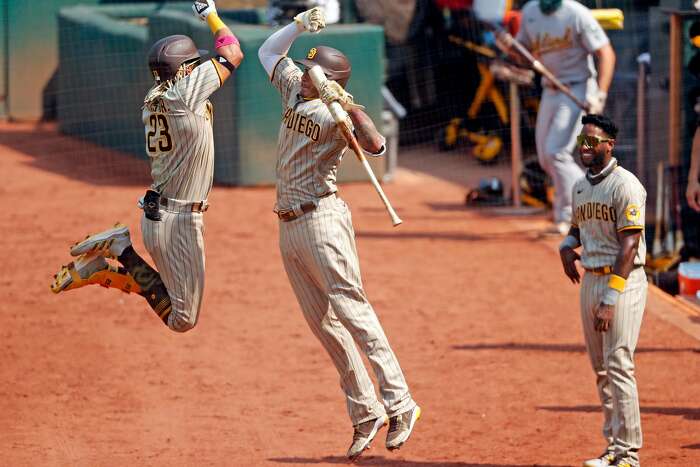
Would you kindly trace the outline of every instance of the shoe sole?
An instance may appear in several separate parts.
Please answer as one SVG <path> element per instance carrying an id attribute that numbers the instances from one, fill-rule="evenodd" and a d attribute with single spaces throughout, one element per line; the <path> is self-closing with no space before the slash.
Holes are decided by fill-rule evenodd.
<path id="1" fill-rule="evenodd" d="M 101 251 L 109 254 L 111 246 L 119 236 L 128 236 L 128 227 L 122 224 L 117 224 L 112 228 L 96 234 L 89 235 L 83 240 L 74 244 L 71 248 L 70 252 L 72 256 L 79 256 L 83 254 L 95 251 Z"/>
<path id="2" fill-rule="evenodd" d="M 388 445 L 387 443 L 386 448 L 390 451 L 397 450 L 405 444 L 408 440 L 412 432 L 416 422 L 417 422 L 421 415 L 421 408 L 418 406 L 416 406 L 409 427 L 408 432 L 404 439 L 396 444 Z"/>
<path id="3" fill-rule="evenodd" d="M 388 423 L 388 417 L 385 416 L 381 418 L 378 418 L 364 445 L 356 454 L 347 456 L 350 461 L 354 461 L 360 457 L 362 453 L 370 447 L 370 443 L 374 440 L 380 429 Z"/>
<path id="4" fill-rule="evenodd" d="M 50 287 L 53 293 L 58 293 L 80 287 L 87 284 L 87 279 L 83 279 L 80 275 L 79 271 L 89 268 L 91 263 L 98 262 L 105 263 L 103 256 L 87 254 L 83 254 L 68 264 L 63 266 L 54 276 L 54 280 Z M 101 269 L 97 269 L 89 274 L 89 277 Z M 85 284 L 82 283 L 84 280 Z"/>

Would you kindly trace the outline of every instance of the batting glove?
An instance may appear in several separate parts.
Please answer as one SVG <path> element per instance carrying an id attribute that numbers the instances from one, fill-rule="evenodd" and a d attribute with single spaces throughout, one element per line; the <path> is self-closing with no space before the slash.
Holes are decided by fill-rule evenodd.
<path id="1" fill-rule="evenodd" d="M 298 14 L 294 18 L 295 23 L 303 27 L 307 31 L 313 33 L 317 33 L 326 26 L 325 14 L 323 9 L 319 7 L 315 7 L 311 9 Z"/>
<path id="2" fill-rule="evenodd" d="M 588 112 L 590 114 L 602 114 L 605 107 L 607 97 L 607 93 L 599 90 L 587 98 Z"/>
<path id="3" fill-rule="evenodd" d="M 339 103 L 344 110 L 349 111 L 355 109 L 364 109 L 364 106 L 354 103 L 354 99 L 352 95 L 345 91 L 340 84 L 333 80 L 326 80 L 319 91 L 320 97 L 323 103 L 327 105 L 334 101 Z"/>
<path id="4" fill-rule="evenodd" d="M 195 15 L 197 15 L 201 20 L 206 21 L 208 16 L 212 13 L 217 13 L 217 12 L 214 0 L 197 0 L 193 2 L 192 9 Z"/>

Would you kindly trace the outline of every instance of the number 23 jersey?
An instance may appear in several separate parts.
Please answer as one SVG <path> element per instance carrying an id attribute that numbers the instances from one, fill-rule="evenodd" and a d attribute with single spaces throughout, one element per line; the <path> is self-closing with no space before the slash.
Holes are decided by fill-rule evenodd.
<path id="1" fill-rule="evenodd" d="M 207 98 L 220 87 L 222 82 L 213 61 L 208 60 L 195 68 L 189 75 L 170 84 L 156 85 L 149 91 L 144 102 L 142 117 L 145 129 L 145 143 L 150 162 L 153 181 L 152 188 L 168 198 L 197 202 L 206 199 L 212 186 L 214 165 L 213 116 L 213 107 Z"/>

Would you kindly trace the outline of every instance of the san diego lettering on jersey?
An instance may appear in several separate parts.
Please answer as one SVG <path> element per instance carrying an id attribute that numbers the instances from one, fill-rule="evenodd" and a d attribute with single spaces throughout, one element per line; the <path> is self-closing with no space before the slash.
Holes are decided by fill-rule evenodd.
<path id="1" fill-rule="evenodd" d="M 293 108 L 288 108 L 285 112 L 283 119 L 283 124 L 285 124 L 287 129 L 289 129 L 305 135 L 315 142 L 319 140 L 320 134 L 320 125 L 316 123 L 311 119 L 294 111 Z"/>
<path id="2" fill-rule="evenodd" d="M 593 219 L 603 221 L 608 221 L 614 223 L 617 221 L 617 215 L 614 207 L 598 202 L 588 202 L 577 207 L 575 212 L 576 224 L 580 225 L 585 221 Z"/>

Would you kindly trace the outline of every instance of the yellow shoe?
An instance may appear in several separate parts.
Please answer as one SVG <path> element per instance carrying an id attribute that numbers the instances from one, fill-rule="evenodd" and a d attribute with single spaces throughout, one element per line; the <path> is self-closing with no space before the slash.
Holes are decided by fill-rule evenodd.
<path id="1" fill-rule="evenodd" d="M 109 264 L 103 256 L 101 252 L 94 252 L 81 255 L 72 262 L 62 267 L 54 277 L 51 287 L 52 292 L 58 293 L 79 288 L 91 284 L 95 284 L 110 288 L 116 288 L 127 293 L 134 292 L 138 293 L 140 288 L 129 274 L 125 272 L 120 272 L 119 268 Z"/>

